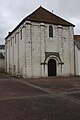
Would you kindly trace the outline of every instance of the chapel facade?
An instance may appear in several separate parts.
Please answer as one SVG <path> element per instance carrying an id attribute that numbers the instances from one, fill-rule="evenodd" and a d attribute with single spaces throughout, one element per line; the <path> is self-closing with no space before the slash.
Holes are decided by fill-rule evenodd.
<path id="1" fill-rule="evenodd" d="M 38 9 L 37 9 L 32 13 L 21 21 L 15 29 L 11 32 L 10 31 L 8 35 L 5 39 L 6 57 L 6 72 L 14 76 L 20 75 L 21 76 L 25 78 L 41 77 L 56 76 L 67 76 L 74 75 L 75 73 L 74 66 L 75 68 L 74 61 L 74 25 L 71 23 L 63 19 L 49 11 L 44 8 L 40 6 Z"/>

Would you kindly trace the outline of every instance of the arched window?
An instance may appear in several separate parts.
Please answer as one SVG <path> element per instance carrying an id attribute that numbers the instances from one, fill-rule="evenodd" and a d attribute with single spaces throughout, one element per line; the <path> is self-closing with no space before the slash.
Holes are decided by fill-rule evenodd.
<path id="1" fill-rule="evenodd" d="M 53 26 L 51 24 L 49 27 L 49 37 L 53 37 Z"/>
<path id="2" fill-rule="evenodd" d="M 22 39 L 22 28 L 21 30 L 20 33 L 21 31 L 20 37 L 21 35 L 21 41 Z"/>

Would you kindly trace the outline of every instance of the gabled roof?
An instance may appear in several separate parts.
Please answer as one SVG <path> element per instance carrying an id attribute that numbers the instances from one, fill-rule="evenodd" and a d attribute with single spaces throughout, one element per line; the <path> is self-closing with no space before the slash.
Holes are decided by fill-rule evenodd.
<path id="1" fill-rule="evenodd" d="M 74 35 L 74 40 L 75 44 L 79 50 L 80 48 L 80 35 Z"/>
<path id="2" fill-rule="evenodd" d="M 54 14 L 51 12 L 40 6 L 40 7 L 31 14 L 25 18 L 27 20 L 37 22 L 42 22 L 47 23 L 60 25 L 69 26 L 74 26 L 74 25 L 67 21 Z"/>
<path id="3" fill-rule="evenodd" d="M 11 32 L 10 33 L 5 39 L 7 39 L 7 37 L 9 37 L 17 28 L 18 30 L 18 27 L 26 21 L 40 22 L 41 24 L 41 22 L 46 23 L 60 25 L 67 26 L 71 26 L 75 27 L 76 26 L 71 23 L 63 19 L 49 11 L 44 8 L 40 6 L 38 9 L 37 9 L 32 13 L 28 16 L 23 19 L 15 29 Z"/>

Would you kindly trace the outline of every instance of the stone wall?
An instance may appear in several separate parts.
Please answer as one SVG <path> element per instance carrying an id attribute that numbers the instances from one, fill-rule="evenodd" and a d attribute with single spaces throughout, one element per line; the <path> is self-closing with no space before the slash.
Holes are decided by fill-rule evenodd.
<path id="1" fill-rule="evenodd" d="M 62 75 L 74 75 L 74 54 L 73 35 L 73 27 L 66 27 L 57 25 L 53 25 L 53 38 L 50 38 L 49 35 L 49 24 L 39 23 L 26 21 L 23 25 L 22 25 L 15 31 L 13 33 L 10 37 L 8 37 L 6 44 L 6 72 L 7 72 L 13 75 L 20 75 L 24 77 L 47 77 L 48 75 L 48 60 L 51 59 L 51 56 L 56 60 L 57 64 L 57 76 Z M 58 56 L 53 55 L 53 54 L 47 58 L 46 59 L 45 55 L 47 52 L 54 53 L 58 54 Z M 22 39 L 21 36 L 21 29 L 22 31 Z"/>

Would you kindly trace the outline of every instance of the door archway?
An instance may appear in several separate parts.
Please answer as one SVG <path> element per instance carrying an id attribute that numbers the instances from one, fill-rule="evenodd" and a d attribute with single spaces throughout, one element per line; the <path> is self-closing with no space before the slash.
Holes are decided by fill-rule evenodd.
<path id="1" fill-rule="evenodd" d="M 56 61 L 54 59 L 50 59 L 48 62 L 48 76 L 56 76 L 56 70 L 57 72 L 56 67 Z"/>

